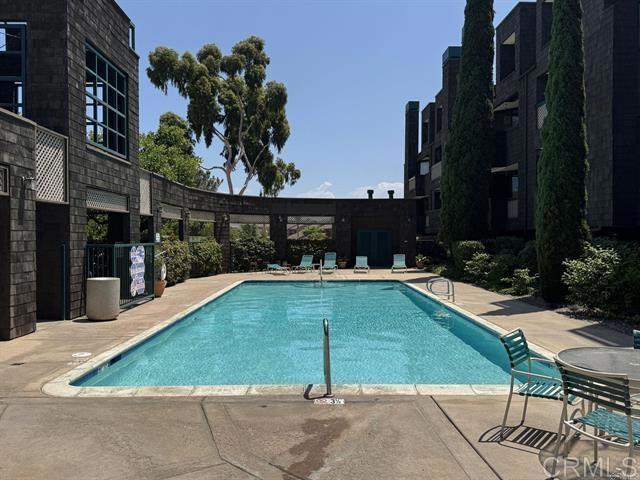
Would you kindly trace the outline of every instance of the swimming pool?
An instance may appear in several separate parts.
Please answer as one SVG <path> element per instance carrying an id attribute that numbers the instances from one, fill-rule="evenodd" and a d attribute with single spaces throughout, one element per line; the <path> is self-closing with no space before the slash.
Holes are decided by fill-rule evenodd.
<path id="1" fill-rule="evenodd" d="M 277 385 L 323 383 L 322 318 L 329 318 L 331 329 L 331 353 L 333 382 L 337 384 L 507 384 L 509 380 L 508 360 L 497 334 L 439 302 L 398 281 L 328 281 L 321 287 L 318 282 L 296 281 L 251 281 L 243 283 L 74 381 L 73 386 L 114 386 L 119 387 L 205 385 Z"/>

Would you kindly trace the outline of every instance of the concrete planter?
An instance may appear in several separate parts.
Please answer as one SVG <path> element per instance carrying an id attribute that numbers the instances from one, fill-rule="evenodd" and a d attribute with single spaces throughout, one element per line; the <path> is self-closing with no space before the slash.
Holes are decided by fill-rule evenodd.
<path id="1" fill-rule="evenodd" d="M 120 309 L 119 305 L 120 291 L 120 279 L 108 277 L 87 278 L 86 293 L 86 314 L 88 319 L 97 321 L 117 319 Z"/>

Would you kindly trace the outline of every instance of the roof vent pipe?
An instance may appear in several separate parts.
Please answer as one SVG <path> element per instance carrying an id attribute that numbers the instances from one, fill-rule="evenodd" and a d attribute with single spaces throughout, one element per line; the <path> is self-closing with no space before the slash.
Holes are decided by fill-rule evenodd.
<path id="1" fill-rule="evenodd" d="M 393 190 L 388 190 L 388 193 L 387 191 L 389 198 L 389 199 L 393 199 L 394 197 L 394 195 L 395 191 Z"/>
<path id="2" fill-rule="evenodd" d="M 371 190 L 367 190 L 368 197 L 369 199 L 373 199 L 373 196 L 374 190 L 370 189 Z"/>

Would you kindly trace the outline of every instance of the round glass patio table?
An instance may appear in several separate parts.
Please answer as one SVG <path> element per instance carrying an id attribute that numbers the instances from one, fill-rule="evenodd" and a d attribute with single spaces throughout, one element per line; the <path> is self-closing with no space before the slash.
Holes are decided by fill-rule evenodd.
<path id="1" fill-rule="evenodd" d="M 640 350 L 628 348 L 614 347 L 581 347 L 563 350 L 557 355 L 560 360 L 574 366 L 602 373 L 625 374 L 631 380 L 640 382 Z"/>

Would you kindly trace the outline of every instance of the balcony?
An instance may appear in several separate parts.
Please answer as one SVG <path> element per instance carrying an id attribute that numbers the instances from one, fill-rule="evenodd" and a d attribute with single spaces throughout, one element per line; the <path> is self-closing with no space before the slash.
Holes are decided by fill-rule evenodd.
<path id="1" fill-rule="evenodd" d="M 541 130 L 544 124 L 544 122 L 548 114 L 548 112 L 547 107 L 545 102 L 541 103 L 537 106 L 537 126 L 538 130 Z"/>
<path id="2" fill-rule="evenodd" d="M 68 169 L 67 138 L 50 130 L 37 126 L 36 129 L 36 173 L 35 177 L 36 187 L 36 198 L 38 201 L 54 203 L 66 203 L 68 200 Z"/>

